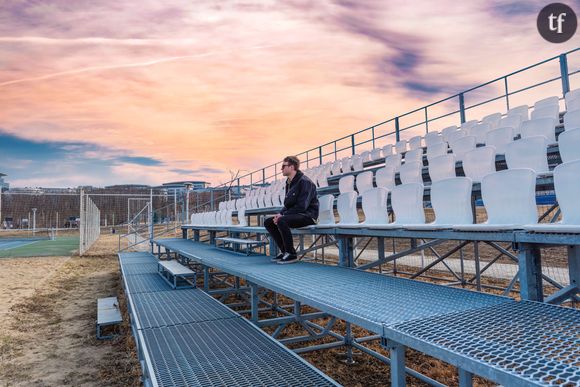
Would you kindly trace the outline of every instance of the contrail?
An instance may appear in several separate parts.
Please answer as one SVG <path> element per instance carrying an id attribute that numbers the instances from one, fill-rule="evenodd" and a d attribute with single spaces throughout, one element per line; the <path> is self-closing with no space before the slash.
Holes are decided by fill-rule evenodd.
<path id="1" fill-rule="evenodd" d="M 194 55 L 167 57 L 144 62 L 131 63 L 125 64 L 101 66 L 94 66 L 60 72 L 48 74 L 40 76 L 28 78 L 24 78 L 0 83 L 0 87 L 10 86 L 16 84 L 47 80 L 50 79 L 65 76 L 78 74 L 87 72 L 139 67 L 144 67 L 169 62 L 182 60 L 193 59 L 222 54 L 231 52 L 233 50 L 225 50 L 221 51 L 217 51 Z M 268 46 L 256 46 L 248 47 L 248 49 L 260 49 L 274 47 L 274 45 L 270 45 Z"/>
<path id="2" fill-rule="evenodd" d="M 91 44 L 122 45 L 130 46 L 163 45 L 186 45 L 194 43 L 195 39 L 137 39 L 133 38 L 123 39 L 112 38 L 94 37 L 68 38 L 52 38 L 33 36 L 16 37 L 6 36 L 0 36 L 0 43 L 17 43 L 30 44 L 53 45 L 68 45 Z"/>

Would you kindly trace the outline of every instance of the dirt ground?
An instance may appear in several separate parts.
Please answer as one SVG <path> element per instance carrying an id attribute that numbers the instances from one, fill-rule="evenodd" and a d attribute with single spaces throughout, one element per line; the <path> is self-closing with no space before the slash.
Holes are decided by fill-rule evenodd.
<path id="1" fill-rule="evenodd" d="M 118 237 L 114 235 L 103 235 L 86 256 L 0 259 L 0 386 L 136 386 L 140 385 L 140 368 L 126 310 L 117 259 Z M 345 386 L 377 386 L 390 384 L 389 366 L 365 354 L 355 353 L 355 365 L 344 364 L 344 349 L 339 348 L 305 354 L 304 358 Z M 120 337 L 109 341 L 98 341 L 95 337 L 96 305 L 97 297 L 119 296 L 124 316 L 124 323 L 119 329 Z M 453 367 L 413 351 L 408 351 L 409 366 L 441 382 L 453 386 L 458 384 L 456 371 Z M 281 337 L 305 334 L 303 330 L 297 326 L 288 326 Z M 388 355 L 375 340 L 369 347 L 383 354 Z M 408 384 L 412 386 L 424 386 L 421 381 L 408 377 Z M 493 384 L 477 378 L 474 385 L 489 386 Z M 354 327 L 355 336 L 368 335 L 362 329 Z M 339 322 L 336 327 L 340 333 L 344 328 L 344 322 Z M 305 306 L 303 312 L 310 311 Z"/>
<path id="2" fill-rule="evenodd" d="M 101 386 L 105 385 L 118 386 L 140 385 L 140 369 L 134 350 L 134 345 L 127 322 L 129 316 L 124 316 L 126 323 L 119 330 L 126 335 L 110 341 L 99 341 L 95 339 L 96 299 L 120 294 L 119 269 L 115 254 L 116 238 L 104 238 L 88 257 L 9 258 L 0 260 L 0 386 L 59 386 L 66 385 Z"/>

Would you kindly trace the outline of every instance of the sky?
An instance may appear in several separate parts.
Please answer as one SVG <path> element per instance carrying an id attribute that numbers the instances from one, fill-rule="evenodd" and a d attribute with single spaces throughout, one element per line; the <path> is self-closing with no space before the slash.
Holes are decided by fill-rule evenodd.
<path id="1" fill-rule="evenodd" d="M 76 187 L 80 185 L 148 184 L 156 185 L 171 181 L 204 180 L 218 186 L 237 174 L 242 175 L 281 160 L 284 156 L 301 152 L 439 100 L 495 78 L 578 47 L 578 35 L 563 44 L 547 43 L 536 31 L 536 16 L 547 1 L 363 1 L 347 0 L 325 1 L 285 0 L 274 1 L 134 0 L 0 0 L 0 170 L 13 187 Z M 510 79 L 510 90 L 559 74 L 556 62 Z M 561 93 L 560 83 L 554 82 L 534 93 L 515 95 L 511 104 L 533 104 L 534 98 Z M 501 92 L 502 81 L 466 96 L 467 104 Z M 433 117 L 456 108 L 456 100 L 431 108 Z M 430 130 L 438 129 L 459 119 L 457 115 L 431 123 Z M 569 56 L 570 71 L 580 68 L 580 52 Z M 481 118 L 485 110 L 470 109 L 467 119 Z M 424 126 L 405 131 L 402 139 L 425 130 Z M 417 114 L 402 119 L 402 125 L 414 124 Z M 488 108 L 506 112 L 504 101 Z M 377 129 L 377 135 L 391 131 L 386 124 Z M 392 142 L 392 136 L 377 141 L 377 146 Z M 571 78 L 572 88 L 580 87 L 580 79 Z M 580 15 L 579 1 L 569 3 Z M 368 132 L 357 136 L 357 141 L 368 139 Z M 370 142 L 358 147 L 357 151 L 370 148 Z M 253 176 L 253 182 L 262 178 L 261 172 Z"/>

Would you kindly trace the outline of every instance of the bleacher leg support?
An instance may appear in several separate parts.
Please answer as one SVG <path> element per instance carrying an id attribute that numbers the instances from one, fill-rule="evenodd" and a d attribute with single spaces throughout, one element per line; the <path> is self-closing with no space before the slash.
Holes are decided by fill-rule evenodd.
<path id="1" fill-rule="evenodd" d="M 339 257 L 339 266 L 352 267 L 354 266 L 354 251 L 353 238 L 349 237 L 339 237 L 338 241 Z"/>
<path id="2" fill-rule="evenodd" d="M 204 291 L 208 292 L 210 287 L 209 285 L 210 283 L 210 278 L 209 267 L 204 265 L 203 267 L 204 277 Z"/>
<path id="3" fill-rule="evenodd" d="M 406 384 L 405 354 L 405 346 L 397 342 L 391 340 L 387 340 L 387 347 L 390 353 L 391 369 L 391 387 L 404 387 Z"/>
<path id="4" fill-rule="evenodd" d="M 251 291 L 251 320 L 254 324 L 258 322 L 259 309 L 258 311 L 259 302 L 258 289 L 259 289 L 257 285 L 252 283 L 249 283 Z"/>
<path id="5" fill-rule="evenodd" d="M 459 387 L 472 387 L 473 385 L 473 375 L 469 372 L 461 368 L 458 368 L 459 382 Z"/>
<path id="6" fill-rule="evenodd" d="M 568 246 L 568 263 L 569 281 L 569 285 L 558 291 L 546 299 L 546 302 L 553 304 L 559 304 L 570 298 L 574 298 L 576 294 L 580 293 L 580 246 L 574 245 L 572 246 Z"/>
<path id="7" fill-rule="evenodd" d="M 536 245 L 525 243 L 520 243 L 518 247 L 519 251 L 518 254 L 519 276 L 521 290 L 520 291 L 522 300 L 540 301 L 539 302 L 543 301 L 542 273 L 541 262 L 541 255 L 540 250 Z"/>

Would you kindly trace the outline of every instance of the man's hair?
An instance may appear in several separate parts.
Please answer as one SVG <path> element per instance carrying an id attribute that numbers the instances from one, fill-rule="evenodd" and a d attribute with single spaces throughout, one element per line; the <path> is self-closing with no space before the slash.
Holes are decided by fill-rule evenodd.
<path id="1" fill-rule="evenodd" d="M 296 171 L 298 171 L 300 166 L 300 160 L 295 156 L 288 156 L 283 159 L 283 162 L 286 162 L 294 166 Z"/>

